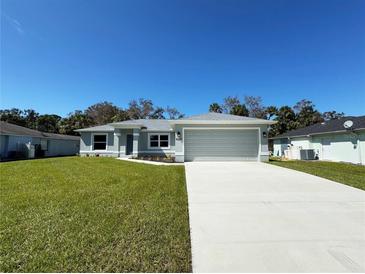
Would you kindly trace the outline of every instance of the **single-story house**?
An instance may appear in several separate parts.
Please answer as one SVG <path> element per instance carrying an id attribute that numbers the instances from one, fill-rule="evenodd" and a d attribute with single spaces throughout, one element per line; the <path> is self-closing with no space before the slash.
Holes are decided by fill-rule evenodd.
<path id="1" fill-rule="evenodd" d="M 75 155 L 79 152 L 80 137 L 42 132 L 5 122 L 0 121 L 0 160 L 46 157 L 58 156 Z"/>
<path id="2" fill-rule="evenodd" d="M 281 157 L 284 156 L 286 150 L 290 149 L 305 150 L 314 150 L 314 153 L 317 159 L 340 162 L 346 162 L 358 164 L 365 164 L 365 116 L 355 117 L 351 116 L 327 121 L 284 133 L 271 139 L 273 140 L 273 155 Z"/>
<path id="3" fill-rule="evenodd" d="M 136 157 L 149 155 L 168 156 L 174 157 L 176 162 L 213 160 L 222 161 L 244 160 L 253 161 L 267 161 L 269 156 L 267 135 L 269 125 L 276 122 L 266 120 L 218 113 L 208 113 L 175 120 L 151 119 L 128 120 L 94 127 L 76 130 L 81 134 L 80 155 L 85 156 L 91 156 Z"/>

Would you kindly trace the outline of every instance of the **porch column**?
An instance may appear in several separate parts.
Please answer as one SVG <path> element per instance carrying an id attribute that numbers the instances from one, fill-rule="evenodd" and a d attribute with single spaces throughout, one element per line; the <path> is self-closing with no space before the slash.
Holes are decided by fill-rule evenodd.
<path id="1" fill-rule="evenodd" d="M 183 131 L 184 133 L 183 127 L 180 125 L 175 125 L 175 161 L 178 162 L 184 162 L 184 150 L 183 146 L 184 140 Z"/>
<path id="2" fill-rule="evenodd" d="M 114 143 L 116 144 L 117 148 L 117 156 L 120 157 L 120 141 L 121 135 L 120 130 L 118 130 L 116 129 L 114 133 Z"/>
<path id="3" fill-rule="evenodd" d="M 132 155 L 133 157 L 137 157 L 138 155 L 138 143 L 139 141 L 140 129 L 133 129 L 133 150 Z"/>

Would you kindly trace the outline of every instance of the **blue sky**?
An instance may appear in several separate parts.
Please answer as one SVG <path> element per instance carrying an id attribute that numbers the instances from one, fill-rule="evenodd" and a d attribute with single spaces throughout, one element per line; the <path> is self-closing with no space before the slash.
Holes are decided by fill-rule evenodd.
<path id="1" fill-rule="evenodd" d="M 1 108 L 33 108 L 42 113 L 53 113 L 64 115 L 76 109 L 83 109 L 96 102 L 108 100 L 124 108 L 131 99 L 142 97 L 152 99 L 156 105 L 177 107 L 181 111 L 187 114 L 206 112 L 209 104 L 230 95 L 247 95 L 262 96 L 265 105 L 291 105 L 303 98 L 312 100 L 321 111 L 333 110 L 342 111 L 349 115 L 365 115 L 365 0 L 300 1 L 258 0 L 247 1 L 183 0 L 115 0 L 1 0 Z"/>

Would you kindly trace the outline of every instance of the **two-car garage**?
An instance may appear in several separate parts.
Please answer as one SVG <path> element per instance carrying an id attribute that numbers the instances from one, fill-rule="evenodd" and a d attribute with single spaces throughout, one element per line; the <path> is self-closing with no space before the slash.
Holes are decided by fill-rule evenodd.
<path id="1" fill-rule="evenodd" d="M 184 160 L 187 161 L 257 161 L 259 153 L 260 134 L 258 129 L 238 128 L 226 129 L 228 128 L 208 128 L 204 129 L 198 128 L 185 128 L 183 136 L 184 140 Z"/>

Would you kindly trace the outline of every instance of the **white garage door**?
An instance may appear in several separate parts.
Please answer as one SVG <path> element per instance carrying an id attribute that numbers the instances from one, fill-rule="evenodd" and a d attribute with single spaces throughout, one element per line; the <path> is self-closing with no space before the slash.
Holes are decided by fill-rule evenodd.
<path id="1" fill-rule="evenodd" d="M 258 157 L 259 141 L 258 130 L 254 129 L 184 129 L 184 149 L 185 161 L 233 161 L 237 160 L 256 161 Z"/>

